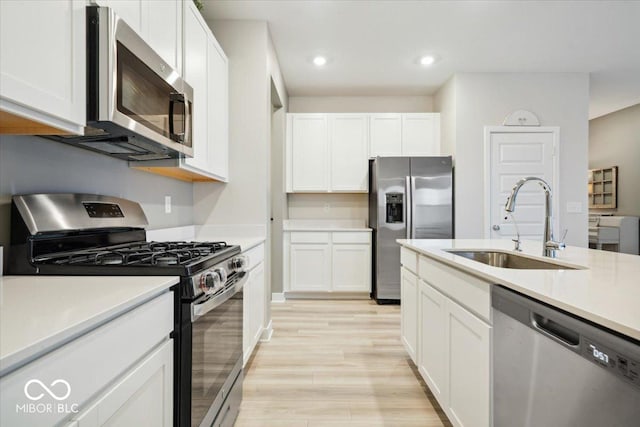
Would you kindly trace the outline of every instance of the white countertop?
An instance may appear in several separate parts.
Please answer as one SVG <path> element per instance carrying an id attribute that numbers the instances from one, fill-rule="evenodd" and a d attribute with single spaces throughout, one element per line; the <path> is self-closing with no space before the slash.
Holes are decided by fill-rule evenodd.
<path id="1" fill-rule="evenodd" d="M 513 250 L 513 242 L 505 240 L 425 240 L 416 239 L 412 240 L 397 240 L 400 244 L 424 255 L 496 284 L 500 284 L 636 339 L 640 340 L 640 256 L 575 247 L 570 246 L 560 252 L 556 261 L 587 268 L 580 270 L 521 270 L 493 267 L 446 252 L 447 249 L 490 249 Z M 542 246 L 541 242 L 525 241 L 522 246 L 523 254 L 541 258 Z M 548 258 L 543 259 L 547 261 L 555 261 Z"/>
<path id="2" fill-rule="evenodd" d="M 179 281 L 179 277 L 153 276 L 122 277 L 84 276 L 0 276 L 0 376 L 78 337 L 162 293 Z"/>
<path id="3" fill-rule="evenodd" d="M 148 240 L 159 241 L 224 241 L 232 245 L 239 245 L 244 252 L 260 244 L 265 242 L 265 227 L 261 225 L 250 225 L 211 225 L 189 226 L 152 230 L 147 230 L 147 236 Z"/>
<path id="4" fill-rule="evenodd" d="M 325 220 L 303 219 L 297 219 L 295 220 L 283 220 L 283 230 L 286 231 L 355 231 L 371 232 L 370 228 L 366 227 L 364 220 Z"/>

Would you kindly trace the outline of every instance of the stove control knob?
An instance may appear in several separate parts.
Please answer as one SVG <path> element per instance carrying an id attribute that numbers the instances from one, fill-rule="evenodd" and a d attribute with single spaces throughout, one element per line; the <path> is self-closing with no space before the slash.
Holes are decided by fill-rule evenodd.
<path id="1" fill-rule="evenodd" d="M 200 278 L 200 289 L 206 294 L 211 294 L 215 293 L 217 289 L 221 287 L 223 283 L 219 274 L 216 271 L 204 274 Z"/>
<path id="2" fill-rule="evenodd" d="M 219 287 L 223 287 L 226 282 L 228 278 L 228 276 L 227 271 L 223 268 L 218 268 L 214 270 L 213 274 L 218 276 L 220 281 L 220 283 Z"/>
<path id="3" fill-rule="evenodd" d="M 230 262 L 230 268 L 235 272 L 239 272 L 244 271 L 244 270 L 248 264 L 248 257 L 246 256 L 240 256 L 233 258 Z"/>

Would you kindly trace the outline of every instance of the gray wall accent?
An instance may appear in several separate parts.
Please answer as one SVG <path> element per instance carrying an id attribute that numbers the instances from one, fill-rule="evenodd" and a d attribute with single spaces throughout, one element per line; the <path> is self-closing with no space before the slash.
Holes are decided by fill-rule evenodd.
<path id="1" fill-rule="evenodd" d="M 54 192 L 80 192 L 101 194 L 127 198 L 141 203 L 149 221 L 149 229 L 173 227 L 193 224 L 193 197 L 192 184 L 128 168 L 127 162 L 61 143 L 34 136 L 18 136 L 0 135 L 0 244 L 7 248 L 10 234 L 10 221 L 9 217 L 11 196 L 17 194 Z M 167 195 L 172 197 L 172 214 L 164 214 L 164 197 Z"/>
<path id="2" fill-rule="evenodd" d="M 589 121 L 589 169 L 604 168 L 612 166 L 618 166 L 618 208 L 612 211 L 619 215 L 640 216 L 640 191 L 638 187 L 640 183 L 640 104 L 609 114 Z M 610 210 L 597 210 L 593 212 L 613 212 Z"/>

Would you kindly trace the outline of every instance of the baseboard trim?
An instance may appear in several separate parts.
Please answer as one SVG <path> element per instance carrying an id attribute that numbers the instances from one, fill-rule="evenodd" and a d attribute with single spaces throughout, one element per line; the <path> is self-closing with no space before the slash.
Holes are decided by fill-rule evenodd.
<path id="1" fill-rule="evenodd" d="M 260 342 L 268 342 L 270 341 L 273 334 L 272 320 L 270 320 L 269 325 L 268 323 L 267 327 L 263 328 L 260 339 Z"/>
<path id="2" fill-rule="evenodd" d="M 286 301 L 284 294 L 285 293 L 272 293 L 272 300 L 270 301 L 277 303 L 281 303 Z"/>
<path id="3" fill-rule="evenodd" d="M 284 295 L 286 299 L 297 299 L 342 300 L 366 300 L 371 299 L 369 292 L 286 292 Z"/>

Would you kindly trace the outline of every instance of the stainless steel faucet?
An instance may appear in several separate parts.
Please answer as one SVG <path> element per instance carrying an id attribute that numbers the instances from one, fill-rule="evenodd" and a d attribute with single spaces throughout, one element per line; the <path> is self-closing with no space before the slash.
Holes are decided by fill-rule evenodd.
<path id="1" fill-rule="evenodd" d="M 520 189 L 526 182 L 533 181 L 537 181 L 545 193 L 545 219 L 543 243 L 543 256 L 555 258 L 558 250 L 561 250 L 565 248 L 565 244 L 562 242 L 555 241 L 553 236 L 552 215 L 552 194 L 551 189 L 548 183 L 542 179 L 537 177 L 526 177 L 519 180 L 513 188 L 511 193 L 509 196 L 505 205 L 505 210 L 511 213 L 515 211 L 516 198 Z"/>

